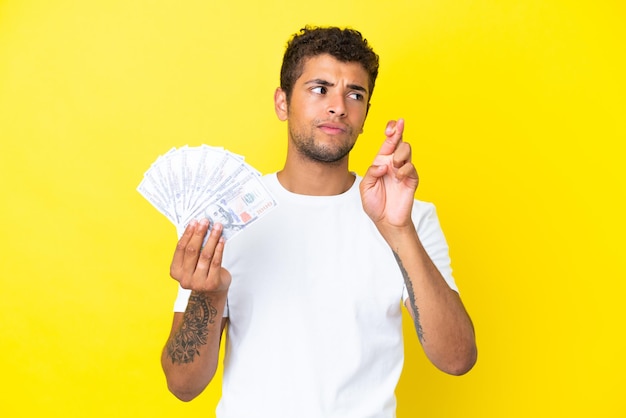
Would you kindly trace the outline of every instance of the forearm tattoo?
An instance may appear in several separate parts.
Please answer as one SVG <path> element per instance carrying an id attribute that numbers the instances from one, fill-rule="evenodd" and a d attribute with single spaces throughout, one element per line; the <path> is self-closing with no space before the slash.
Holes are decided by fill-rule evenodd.
<path id="1" fill-rule="evenodd" d="M 409 296 L 410 303 L 414 313 L 414 324 L 417 334 L 419 340 L 422 344 L 425 341 L 418 308 L 416 304 L 415 298 L 415 294 L 412 283 L 408 274 L 400 258 L 397 253 L 393 251 L 394 256 L 400 269 L 404 279 L 405 283 Z"/>
<path id="2" fill-rule="evenodd" d="M 213 306 L 210 298 L 205 298 L 193 292 L 190 296 L 188 304 L 181 327 L 175 335 L 169 341 L 167 347 L 167 352 L 173 363 L 183 364 L 193 362 L 196 356 L 199 356 L 199 351 L 200 347 L 207 344 L 208 336 L 208 324 L 213 324 L 217 315 L 217 309 Z"/>

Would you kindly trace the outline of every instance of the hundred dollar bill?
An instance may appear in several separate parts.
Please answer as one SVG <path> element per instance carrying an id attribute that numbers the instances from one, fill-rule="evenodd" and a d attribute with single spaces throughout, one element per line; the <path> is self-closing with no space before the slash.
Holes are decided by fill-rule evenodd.
<path id="1" fill-rule="evenodd" d="M 138 192 L 175 225 L 180 237 L 186 227 L 193 219 L 208 218 L 212 223 L 219 222 L 224 225 L 224 238 L 230 239 L 277 205 L 276 201 L 261 180 L 261 173 L 245 162 L 244 157 L 230 152 L 222 148 L 203 145 L 198 147 L 189 147 L 173 148 L 152 163 L 137 188 Z"/>
<path id="2" fill-rule="evenodd" d="M 211 225 L 219 221 L 223 226 L 223 234 L 226 239 L 230 239 L 253 222 L 257 220 L 267 212 L 277 206 L 277 202 L 270 193 L 262 182 L 260 177 L 251 173 L 247 173 L 242 178 L 231 183 L 219 193 L 215 201 L 209 204 L 204 211 L 204 217 L 209 219 Z"/>

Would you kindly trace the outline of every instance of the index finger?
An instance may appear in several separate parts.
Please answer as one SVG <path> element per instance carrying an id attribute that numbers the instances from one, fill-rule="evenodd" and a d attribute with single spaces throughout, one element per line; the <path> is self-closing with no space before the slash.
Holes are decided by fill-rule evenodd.
<path id="1" fill-rule="evenodd" d="M 404 119 L 401 118 L 396 121 L 392 120 L 388 122 L 385 131 L 386 138 L 378 153 L 380 155 L 391 155 L 396 149 L 398 145 L 402 140 L 403 133 L 404 129 Z"/>
<path id="2" fill-rule="evenodd" d="M 182 265 L 184 257 L 185 250 L 195 231 L 198 222 L 196 220 L 192 220 L 187 226 L 184 231 L 184 232 L 177 243 L 174 254 L 172 262 L 172 267 L 176 266 L 177 267 Z"/>

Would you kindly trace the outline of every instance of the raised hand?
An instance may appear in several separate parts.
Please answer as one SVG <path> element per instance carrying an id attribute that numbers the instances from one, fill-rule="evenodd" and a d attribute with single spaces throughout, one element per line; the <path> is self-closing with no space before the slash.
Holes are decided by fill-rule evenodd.
<path id="1" fill-rule="evenodd" d="M 360 190 L 362 202 L 365 211 L 378 227 L 400 227 L 411 225 L 411 213 L 414 197 L 419 181 L 417 172 L 411 161 L 411 148 L 409 144 L 403 141 L 404 119 L 396 121 L 389 121 L 385 131 L 386 138 L 372 164 L 367 171 L 360 185 Z"/>
<path id="2" fill-rule="evenodd" d="M 170 274 L 183 288 L 198 292 L 226 292 L 231 284 L 231 274 L 221 266 L 225 241 L 222 235 L 223 226 L 217 222 L 210 231 L 206 244 L 202 247 L 203 242 L 209 228 L 209 222 L 206 218 L 202 220 L 190 222 L 177 244 L 170 268 Z"/>

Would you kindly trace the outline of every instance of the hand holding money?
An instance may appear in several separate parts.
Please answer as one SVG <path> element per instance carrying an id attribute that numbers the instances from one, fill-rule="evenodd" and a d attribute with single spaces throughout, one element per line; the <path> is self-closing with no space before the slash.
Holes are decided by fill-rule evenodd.
<path id="1" fill-rule="evenodd" d="M 222 236 L 223 225 L 215 223 L 209 231 L 209 222 L 206 218 L 200 221 L 191 221 L 185 230 L 176 247 L 170 269 L 170 274 L 183 288 L 202 293 L 210 293 L 227 292 L 231 282 L 231 274 L 221 266 L 225 240 Z M 202 246 L 204 241 L 206 236 L 206 244 Z"/>

